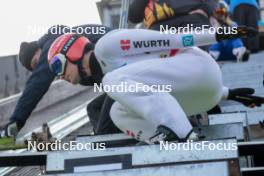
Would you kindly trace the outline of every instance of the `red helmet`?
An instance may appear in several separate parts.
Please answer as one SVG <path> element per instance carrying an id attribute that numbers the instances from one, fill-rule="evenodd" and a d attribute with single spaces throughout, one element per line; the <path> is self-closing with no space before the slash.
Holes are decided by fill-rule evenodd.
<path id="1" fill-rule="evenodd" d="M 74 64 L 76 64 L 80 61 L 82 60 L 85 49 L 91 42 L 85 37 L 81 35 L 77 34 L 64 34 L 56 39 L 52 44 L 48 52 L 48 62 L 52 71 L 58 76 L 59 76 L 63 75 L 67 61 L 69 61 Z"/>

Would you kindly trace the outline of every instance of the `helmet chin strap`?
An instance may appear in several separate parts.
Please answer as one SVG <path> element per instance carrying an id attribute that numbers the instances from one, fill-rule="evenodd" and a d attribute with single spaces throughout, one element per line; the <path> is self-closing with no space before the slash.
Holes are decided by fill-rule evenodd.
<path id="1" fill-rule="evenodd" d="M 86 71 L 85 73 L 84 69 L 82 65 L 82 59 L 81 61 L 77 63 L 79 75 L 80 75 L 80 84 L 82 85 L 89 86 L 93 86 L 94 82 L 92 78 L 92 76 L 87 76 Z"/>
<path id="2" fill-rule="evenodd" d="M 82 59 L 81 61 L 77 63 L 78 70 L 80 77 L 87 77 L 87 75 L 82 65 Z"/>
<path id="3" fill-rule="evenodd" d="M 94 83 L 98 84 L 102 83 L 102 78 L 103 80 L 104 75 L 102 71 L 101 67 L 94 53 L 95 52 L 92 52 L 90 58 L 89 63 L 91 71 L 93 82 L 94 80 Z"/>

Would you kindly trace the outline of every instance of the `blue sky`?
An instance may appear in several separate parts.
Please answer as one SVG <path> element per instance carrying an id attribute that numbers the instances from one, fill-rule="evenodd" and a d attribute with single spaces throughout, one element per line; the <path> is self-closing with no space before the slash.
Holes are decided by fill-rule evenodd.
<path id="1" fill-rule="evenodd" d="M 15 54 L 18 52 L 20 42 L 25 41 L 30 41 L 38 39 L 42 35 L 42 31 L 45 31 L 46 28 L 55 24 L 62 24 L 72 26 L 82 24 L 86 24 L 90 23 L 99 24 L 101 23 L 100 19 L 95 2 L 100 0 L 5 0 L 0 2 L 0 56 Z M 37 31 L 34 32 L 35 29 L 39 29 Z"/>

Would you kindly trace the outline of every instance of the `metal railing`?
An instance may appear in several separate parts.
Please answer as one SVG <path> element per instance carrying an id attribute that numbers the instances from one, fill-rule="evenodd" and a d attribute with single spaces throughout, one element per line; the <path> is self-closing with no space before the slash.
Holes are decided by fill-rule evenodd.
<path id="1" fill-rule="evenodd" d="M 90 100 L 70 111 L 47 123 L 53 136 L 59 140 L 62 139 L 73 132 L 89 122 L 89 118 L 86 111 L 86 106 L 93 100 Z M 41 127 L 39 127 L 34 130 L 17 139 L 18 142 L 22 142 L 27 139 L 30 139 L 32 132 L 39 132 L 41 131 Z M 6 167 L 4 168 L 0 168 L 0 176 L 4 175 L 9 173 L 15 169 L 15 167 Z M 18 153 L 22 153 L 27 151 L 27 149 L 19 149 L 21 150 L 11 151 L 7 151 L 8 153 L 13 152 Z"/>

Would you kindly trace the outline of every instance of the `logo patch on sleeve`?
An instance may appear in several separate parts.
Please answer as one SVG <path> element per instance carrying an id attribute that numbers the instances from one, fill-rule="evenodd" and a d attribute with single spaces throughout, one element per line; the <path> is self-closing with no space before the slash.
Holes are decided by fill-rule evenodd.
<path id="1" fill-rule="evenodd" d="M 185 47 L 189 47 L 194 46 L 194 40 L 193 35 L 186 35 L 188 36 L 183 36 L 182 40 L 184 48 Z"/>
<path id="2" fill-rule="evenodd" d="M 131 44 L 130 40 L 122 40 L 120 41 L 121 49 L 125 51 L 130 49 L 131 45 Z"/>

